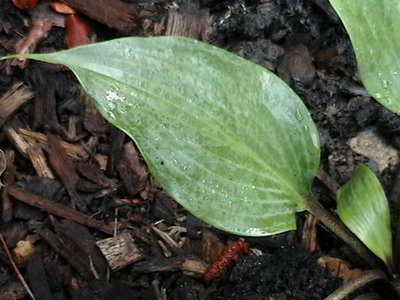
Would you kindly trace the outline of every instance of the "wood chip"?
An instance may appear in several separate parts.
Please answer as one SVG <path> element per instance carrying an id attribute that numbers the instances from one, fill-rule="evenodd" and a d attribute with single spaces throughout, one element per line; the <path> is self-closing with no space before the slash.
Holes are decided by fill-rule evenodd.
<path id="1" fill-rule="evenodd" d="M 48 165 L 47 160 L 42 149 L 43 148 L 41 148 L 37 146 L 32 146 L 27 149 L 27 154 L 32 164 L 38 175 L 38 176 L 46 178 L 54 179 L 55 177 L 52 171 Z"/>
<path id="2" fill-rule="evenodd" d="M 317 231 L 319 222 L 313 215 L 309 214 L 306 217 L 305 224 L 304 222 L 302 233 L 302 237 L 301 241 L 302 245 L 306 250 L 310 252 L 314 252 L 320 250 L 320 249 L 317 237 Z"/>
<path id="3" fill-rule="evenodd" d="M 14 146 L 24 157 L 28 157 L 27 152 L 30 146 L 24 138 L 12 128 L 10 127 L 6 127 L 4 130 L 5 133 L 8 139 Z"/>
<path id="4" fill-rule="evenodd" d="M 136 263 L 132 267 L 132 272 L 139 274 L 143 273 L 162 272 L 178 271 L 180 270 L 187 275 L 194 277 L 201 277 L 205 272 L 208 264 L 201 260 L 195 257 L 191 256 L 185 257 L 181 256 L 179 257 L 174 257 L 159 259 L 153 259 Z"/>
<path id="5" fill-rule="evenodd" d="M 28 146 L 39 144 L 43 149 L 47 149 L 49 147 L 47 135 L 41 133 L 28 130 L 26 129 L 20 128 L 14 131 L 18 134 L 20 139 L 23 139 Z M 72 158 L 72 159 L 82 161 L 87 160 L 89 156 L 87 152 L 80 146 L 68 143 L 64 141 L 61 141 L 61 145 L 65 150 L 66 154 Z"/>
<path id="6" fill-rule="evenodd" d="M 182 267 L 182 271 L 185 275 L 193 277 L 200 278 L 204 275 L 209 265 L 205 262 L 204 261 L 188 259 L 183 262 Z"/>
<path id="7" fill-rule="evenodd" d="M 24 104 L 33 98 L 35 94 L 30 87 L 26 86 L 22 82 L 18 82 L 11 87 L 0 99 L 0 127 Z"/>
<path id="8" fill-rule="evenodd" d="M 75 168 L 72 160 L 66 155 L 65 148 L 62 147 L 60 139 L 56 136 L 48 133 L 48 141 L 50 149 L 49 154 L 49 159 L 53 169 L 60 180 L 64 185 L 68 193 L 71 198 L 71 203 L 81 211 L 87 211 L 86 205 L 87 205 L 85 200 L 76 190 L 76 185 L 79 179 L 79 176 Z"/>
<path id="9" fill-rule="evenodd" d="M 123 233 L 114 237 L 101 240 L 97 241 L 96 243 L 105 257 L 112 271 L 116 271 L 126 266 L 143 258 L 142 254 L 136 246 L 132 237 L 127 233 Z"/>

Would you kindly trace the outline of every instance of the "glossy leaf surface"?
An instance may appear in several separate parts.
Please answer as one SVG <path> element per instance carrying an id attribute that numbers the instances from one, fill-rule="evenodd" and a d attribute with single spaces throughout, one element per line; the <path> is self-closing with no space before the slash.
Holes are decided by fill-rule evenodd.
<path id="1" fill-rule="evenodd" d="M 339 216 L 349 229 L 373 252 L 387 264 L 392 263 L 392 241 L 390 223 L 390 214 L 387 200 L 382 186 L 373 172 L 365 164 L 360 164 L 357 168 L 355 175 L 349 182 L 338 190 L 337 196 L 338 212 Z"/>
<path id="2" fill-rule="evenodd" d="M 399 17 L 400 13 L 400 3 L 396 0 L 329 0 L 339 15 L 350 37 L 357 59 L 359 71 L 362 81 L 369 93 L 379 102 L 391 110 L 398 113 L 400 112 L 400 43 L 400 21 Z"/>
<path id="3" fill-rule="evenodd" d="M 295 228 L 295 212 L 306 209 L 303 197 L 309 194 L 310 185 L 319 165 L 319 143 L 316 129 L 305 106 L 296 94 L 281 80 L 265 69 L 226 51 L 194 40 L 175 37 L 158 37 L 154 38 L 125 38 L 77 48 L 52 54 L 26 56 L 39 60 L 66 65 L 74 72 L 101 112 L 107 120 L 128 134 L 138 145 L 152 173 L 170 195 L 198 218 L 220 229 L 238 234 L 254 236 L 274 234 Z"/>

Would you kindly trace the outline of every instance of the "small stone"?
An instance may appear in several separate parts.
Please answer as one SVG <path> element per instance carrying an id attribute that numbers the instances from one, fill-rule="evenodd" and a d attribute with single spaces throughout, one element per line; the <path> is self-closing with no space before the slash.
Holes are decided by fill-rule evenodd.
<path id="1" fill-rule="evenodd" d="M 399 155 L 397 150 L 393 147 L 387 144 L 375 131 L 371 130 L 366 130 L 361 132 L 356 136 L 348 141 L 348 144 L 352 150 L 358 154 L 362 155 L 374 161 L 377 165 L 380 172 L 381 172 L 390 165 L 396 165 L 399 161 Z"/>

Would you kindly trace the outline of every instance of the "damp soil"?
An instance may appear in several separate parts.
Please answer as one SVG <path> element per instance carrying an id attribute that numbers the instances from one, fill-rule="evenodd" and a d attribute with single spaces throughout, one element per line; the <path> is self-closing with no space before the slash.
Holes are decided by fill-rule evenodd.
<path id="1" fill-rule="evenodd" d="M 324 299 L 344 282 L 316 263 L 319 257 L 328 255 L 346 259 L 355 267 L 362 269 L 368 268 L 348 247 L 318 224 L 314 225 L 314 235 L 308 237 L 304 229 L 309 217 L 307 213 L 298 214 L 298 230 L 271 237 L 251 238 L 235 236 L 213 229 L 191 215 L 170 198 L 152 178 L 132 142 L 122 133 L 105 122 L 90 104 L 70 72 L 62 68 L 31 62 L 24 68 L 12 67 L 2 60 L 0 76 L 0 94 L 21 89 L 17 82 L 33 93 L 21 106 L 10 113 L 0 106 L 0 148 L 7 153 L 7 169 L 3 179 L 1 232 L 11 250 L 21 240 L 32 239 L 36 254 L 19 268 L 38 299 L 293 299 Z M 98 41 L 130 35 L 160 35 L 177 32 L 182 19 L 188 22 L 178 30 L 192 31 L 192 36 L 240 55 L 274 72 L 291 86 L 306 104 L 319 130 L 322 150 L 321 167 L 329 177 L 329 182 L 315 180 L 313 191 L 320 202 L 335 214 L 334 196 L 328 187 L 330 183 L 342 185 L 350 179 L 358 162 L 364 162 L 374 170 L 384 185 L 392 204 L 396 205 L 399 192 L 396 157 L 378 160 L 376 154 L 363 150 L 351 146 L 350 141 L 366 131 L 396 153 L 400 146 L 400 118 L 377 103 L 363 87 L 357 74 L 355 58 L 349 39 L 339 19 L 326 0 L 296 0 L 222 1 L 201 0 L 197 1 L 124 1 L 138 7 L 137 26 L 128 34 L 95 21 L 90 21 Z M 65 206 L 114 227 L 117 232 L 129 232 L 140 255 L 137 260 L 111 272 L 95 243 L 110 236 L 103 227 L 92 223 L 82 223 L 75 213 L 65 214 Z M 33 16 L 14 7 L 10 0 L 0 0 L 0 54 L 13 53 L 17 42 L 30 31 Z M 240 239 L 246 241 L 251 249 L 250 254 L 236 257 L 218 278 L 208 281 L 202 278 L 206 266 L 217 259 L 225 245 Z M 30 299 L 11 268 L 3 247 L 0 251 L 0 299 Z M 56 27 L 38 47 L 37 51 L 54 51 L 67 48 L 63 28 Z M 32 167 L 37 146 L 42 149 L 44 158 L 53 176 Z M 32 150 L 27 152 L 17 145 L 18 137 L 24 139 Z M 31 202 L 33 194 L 44 207 L 34 207 Z M 49 199 L 61 205 L 57 209 L 42 199 Z M 314 247 L 305 246 L 305 239 L 312 239 Z M 36 134 L 42 134 L 47 142 L 40 142 Z M 68 152 L 62 143 L 74 145 Z M 198 267 L 187 269 L 185 263 L 191 263 Z"/>

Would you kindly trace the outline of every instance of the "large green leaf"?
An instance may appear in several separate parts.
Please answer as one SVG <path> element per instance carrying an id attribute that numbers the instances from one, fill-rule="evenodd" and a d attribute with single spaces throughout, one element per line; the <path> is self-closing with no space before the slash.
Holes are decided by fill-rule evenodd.
<path id="1" fill-rule="evenodd" d="M 268 235 L 295 228 L 295 213 L 306 208 L 303 197 L 309 194 L 309 188 L 319 163 L 319 143 L 316 129 L 305 106 L 296 94 L 282 81 L 264 68 L 223 50 L 194 40 L 175 37 L 137 38 L 119 39 L 51 54 L 31 55 L 26 56 L 39 60 L 66 65 L 74 72 L 86 91 L 90 94 L 101 113 L 113 124 L 128 134 L 138 145 L 152 173 L 170 195 L 197 217 L 218 228 L 234 233 L 245 235 Z"/>
<path id="2" fill-rule="evenodd" d="M 398 0 L 329 0 L 339 15 L 351 39 L 355 52 L 357 58 L 360 76 L 366 88 L 371 95 L 384 106 L 395 112 L 400 112 L 400 17 L 400 4 Z"/>
<path id="3" fill-rule="evenodd" d="M 349 182 L 338 190 L 337 196 L 338 212 L 339 216 L 347 226 L 366 246 L 387 264 L 392 263 L 392 240 L 390 224 L 390 214 L 387 200 L 383 188 L 373 172 L 365 164 L 360 164 L 357 168 L 355 175 Z"/>

